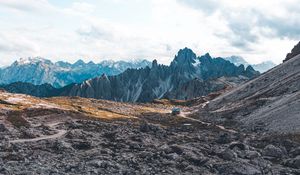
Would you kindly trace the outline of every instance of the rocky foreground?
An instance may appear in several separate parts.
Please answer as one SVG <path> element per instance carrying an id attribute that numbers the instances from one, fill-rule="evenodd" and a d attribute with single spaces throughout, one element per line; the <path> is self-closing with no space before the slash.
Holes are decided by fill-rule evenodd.
<path id="1" fill-rule="evenodd" d="M 197 117 L 193 110 L 202 108 L 202 114 L 209 112 L 208 104 L 217 94 L 187 102 L 183 101 L 157 101 L 151 104 L 132 104 L 76 98 L 61 98 L 41 99 L 28 96 L 0 92 L 0 135 L 1 139 L 0 148 L 0 174 L 227 174 L 300 174 L 300 135 L 274 135 L 263 132 L 242 131 L 241 129 L 232 127 L 225 122 L 216 124 L 214 122 L 202 121 Z M 183 111 L 179 116 L 170 115 L 170 109 L 174 106 L 180 106 Z"/>

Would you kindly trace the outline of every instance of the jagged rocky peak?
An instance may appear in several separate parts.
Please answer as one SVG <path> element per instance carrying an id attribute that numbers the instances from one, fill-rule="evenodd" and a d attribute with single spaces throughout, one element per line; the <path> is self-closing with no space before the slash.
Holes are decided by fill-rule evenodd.
<path id="1" fill-rule="evenodd" d="M 300 55 L 300 42 L 298 42 L 298 44 L 294 46 L 294 47 L 290 53 L 288 53 L 284 61 L 284 62 L 298 55 L 299 53 Z"/>
<path id="2" fill-rule="evenodd" d="M 158 67 L 158 63 L 156 59 L 154 59 L 152 63 L 152 68 L 154 68 Z"/>
<path id="3" fill-rule="evenodd" d="M 81 59 L 80 59 L 73 64 L 75 66 L 80 66 L 85 64 L 85 62 Z"/>
<path id="4" fill-rule="evenodd" d="M 172 63 L 175 64 L 181 65 L 188 64 L 192 64 L 196 62 L 197 57 L 196 55 L 192 50 L 188 48 L 183 48 L 185 49 L 180 49 L 178 53 L 175 57 Z"/>
<path id="5" fill-rule="evenodd" d="M 108 76 L 104 73 L 100 76 L 100 79 L 107 80 L 108 80 Z"/>
<path id="6" fill-rule="evenodd" d="M 254 69 L 250 64 L 248 67 L 247 65 L 246 71 L 256 71 Z"/>
<path id="7" fill-rule="evenodd" d="M 201 56 L 199 57 L 201 58 L 199 58 L 201 62 L 210 61 L 213 59 L 209 53 L 207 53 Z"/>
<path id="8" fill-rule="evenodd" d="M 92 61 L 90 61 L 86 64 L 90 65 L 94 65 L 96 64 Z"/>

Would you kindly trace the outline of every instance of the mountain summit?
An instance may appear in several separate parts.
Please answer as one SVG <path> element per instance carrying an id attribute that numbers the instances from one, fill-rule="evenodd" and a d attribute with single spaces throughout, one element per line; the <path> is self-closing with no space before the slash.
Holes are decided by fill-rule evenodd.
<path id="1" fill-rule="evenodd" d="M 178 53 L 175 57 L 174 60 L 173 59 L 171 66 L 172 64 L 177 65 L 190 65 L 195 63 L 197 58 L 196 54 L 190 49 L 188 48 L 183 48 L 185 49 L 180 49 Z"/>

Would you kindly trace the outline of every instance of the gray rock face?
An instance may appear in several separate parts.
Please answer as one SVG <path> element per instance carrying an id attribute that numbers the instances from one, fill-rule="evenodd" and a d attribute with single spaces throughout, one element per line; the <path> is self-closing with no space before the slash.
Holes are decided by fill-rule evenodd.
<path id="1" fill-rule="evenodd" d="M 86 63 L 80 60 L 73 64 L 66 62 L 58 61 L 60 62 L 53 63 L 49 60 L 43 58 L 37 57 L 35 58 L 21 59 L 15 62 L 8 67 L 4 68 L 0 70 L 0 84 L 8 84 L 12 83 L 19 82 L 31 83 L 35 85 L 50 84 L 55 87 L 62 87 L 68 85 L 72 83 L 80 83 L 88 79 L 93 78 L 99 76 L 104 73 L 108 75 L 115 75 L 120 73 L 124 71 L 128 68 L 140 68 L 150 66 L 151 62 L 144 60 L 134 62 L 116 61 L 118 62 L 108 61 L 103 61 L 98 64 L 92 62 Z"/>

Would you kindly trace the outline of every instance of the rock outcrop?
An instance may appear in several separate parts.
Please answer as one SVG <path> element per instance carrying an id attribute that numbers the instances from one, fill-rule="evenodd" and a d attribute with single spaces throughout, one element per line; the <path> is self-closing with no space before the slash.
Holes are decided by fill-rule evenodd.
<path id="1" fill-rule="evenodd" d="M 300 54 L 300 42 L 296 45 L 295 45 L 291 52 L 287 54 L 286 58 L 285 58 L 284 62 Z"/>

